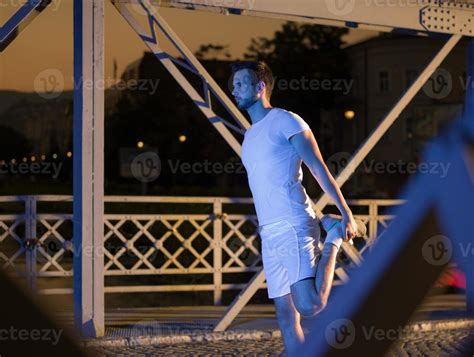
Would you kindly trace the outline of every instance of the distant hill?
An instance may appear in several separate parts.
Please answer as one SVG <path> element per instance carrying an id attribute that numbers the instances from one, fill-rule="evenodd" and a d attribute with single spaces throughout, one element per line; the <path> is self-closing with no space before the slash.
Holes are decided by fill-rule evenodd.
<path id="1" fill-rule="evenodd" d="M 23 100 L 25 100 L 30 103 L 44 103 L 45 99 L 41 97 L 35 92 L 26 92 L 10 91 L 0 90 L 0 116 L 11 107 Z M 73 93 L 71 91 L 65 92 L 61 94 L 60 98 L 72 98 Z"/>

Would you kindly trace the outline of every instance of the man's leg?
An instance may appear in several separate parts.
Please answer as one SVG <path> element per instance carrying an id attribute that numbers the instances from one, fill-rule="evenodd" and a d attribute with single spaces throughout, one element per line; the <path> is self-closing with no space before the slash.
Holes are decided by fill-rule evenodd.
<path id="1" fill-rule="evenodd" d="M 340 222 L 342 217 L 334 215 L 327 215 L 320 220 L 325 230 L 328 231 L 321 257 L 317 263 L 316 276 L 314 277 L 301 280 L 291 285 L 291 291 L 296 309 L 304 316 L 310 317 L 315 315 L 323 310 L 327 304 L 332 286 L 336 262 L 337 253 L 342 242 L 343 232 Z M 356 219 L 357 227 L 357 236 L 362 236 L 366 234 L 366 228 L 362 221 Z"/>
<path id="2" fill-rule="evenodd" d="M 322 311 L 326 307 L 332 286 L 338 250 L 338 247 L 330 243 L 326 242 L 323 247 L 322 254 L 317 264 L 316 273 L 316 277 L 307 278 L 299 281 L 291 285 L 291 291 L 297 310 L 304 316 L 311 317 Z M 342 232 L 342 229 L 336 230 L 337 226 L 328 233 L 331 234 L 340 235 L 338 231 Z"/>
<path id="3" fill-rule="evenodd" d="M 291 294 L 290 293 L 274 299 L 277 319 L 279 327 L 281 331 L 287 356 L 293 356 L 295 351 L 304 343 L 304 334 L 301 326 L 299 313 L 294 306 Z"/>

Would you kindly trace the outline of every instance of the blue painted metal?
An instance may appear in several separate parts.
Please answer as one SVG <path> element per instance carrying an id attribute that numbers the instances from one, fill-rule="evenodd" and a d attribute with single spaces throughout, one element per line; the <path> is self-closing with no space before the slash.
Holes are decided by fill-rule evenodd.
<path id="1" fill-rule="evenodd" d="M 143 4 L 143 0 L 138 0 L 138 2 L 146 13 L 148 26 L 150 31 L 149 35 L 138 34 L 141 39 L 145 42 L 149 42 L 153 44 L 158 44 L 158 40 L 154 25 L 156 24 L 161 31 L 179 52 L 184 60 L 179 60 L 166 53 L 153 53 L 159 59 L 168 58 L 178 65 L 201 77 L 203 83 L 204 95 L 205 102 L 193 101 L 198 106 L 205 107 L 211 109 L 210 105 L 209 90 L 216 96 L 224 107 L 228 109 L 226 104 L 214 90 L 211 86 L 209 86 L 204 78 L 200 75 L 199 71 L 192 63 L 180 47 L 162 26 L 156 19 L 146 6 Z M 221 122 L 229 128 L 243 135 L 245 132 L 245 127 L 237 120 L 239 127 L 216 115 L 214 118 Z"/>
<path id="2" fill-rule="evenodd" d="M 468 84 L 466 87 L 464 113 L 464 119 L 466 128 L 463 132 L 473 146 L 474 144 L 474 84 L 473 80 L 474 76 L 474 39 L 471 38 L 467 47 L 466 62 L 466 78 L 469 79 Z M 474 256 L 470 256 L 470 261 L 466 262 L 466 305 L 468 312 L 471 316 L 474 316 Z"/>
<path id="3" fill-rule="evenodd" d="M 364 338 L 363 330 L 371 327 L 385 331 L 402 327 L 421 298 L 428 292 L 438 273 L 442 272 L 444 266 L 423 260 L 421 247 L 426 237 L 418 233 L 417 228 L 421 225 L 429 228 L 434 222 L 423 219 L 430 213 L 435 213 L 441 232 L 451 243 L 454 248 L 452 257 L 456 259 L 465 270 L 473 271 L 473 257 L 465 253 L 472 243 L 472 233 L 474 229 L 474 222 L 471 218 L 474 199 L 474 190 L 462 158 L 464 143 L 462 139 L 462 121 L 458 120 L 444 134 L 428 147 L 422 160 L 426 162 L 445 162 L 450 164 L 449 177 L 441 179 L 429 173 L 419 173 L 403 192 L 402 198 L 407 200 L 406 205 L 388 213 L 396 217 L 366 259 L 362 266 L 353 270 L 349 282 L 333 293 L 327 309 L 316 318 L 311 328 L 311 333 L 301 351 L 303 356 L 356 355 L 358 351 L 383 344 L 388 347 L 387 339 L 381 340 Z M 405 265 L 405 271 L 410 269 L 411 275 L 398 275 L 394 282 L 393 272 L 403 271 Z M 380 291 L 381 287 L 387 288 L 388 283 L 397 293 Z M 431 273 L 429 278 L 422 273 Z"/>
<path id="4" fill-rule="evenodd" d="M 82 159 L 79 154 L 82 152 L 82 138 L 83 134 L 81 126 L 83 106 L 83 54 L 83 5 L 81 0 L 74 0 L 73 10 L 74 46 L 74 56 L 73 60 L 74 76 L 74 94 L 73 119 L 74 123 L 73 134 L 73 154 L 74 152 L 73 169 L 73 173 L 81 173 Z M 73 180 L 73 191 L 74 195 L 73 206 L 74 217 L 73 232 L 73 243 L 75 252 L 81 252 L 82 248 L 82 232 L 81 217 L 83 213 L 82 200 L 82 191 L 83 187 L 81 175 L 76 175 Z M 82 288 L 80 287 L 82 280 L 82 271 L 77 258 L 74 261 L 74 292 L 74 323 L 77 331 L 82 331 L 83 328 L 81 319 L 82 311 Z"/>
<path id="5" fill-rule="evenodd" d="M 4 25 L 0 27 L 0 44 L 7 40 L 8 37 L 17 29 L 19 25 L 43 3 L 43 0 L 28 0 Z"/>

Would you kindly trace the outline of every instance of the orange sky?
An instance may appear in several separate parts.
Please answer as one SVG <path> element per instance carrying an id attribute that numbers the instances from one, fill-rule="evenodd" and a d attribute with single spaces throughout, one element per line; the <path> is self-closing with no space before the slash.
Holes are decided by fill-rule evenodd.
<path id="1" fill-rule="evenodd" d="M 37 17 L 4 52 L 0 54 L 0 89 L 10 89 L 22 91 L 34 91 L 34 82 L 39 73 L 47 69 L 58 69 L 65 78 L 65 89 L 71 89 L 73 72 L 72 65 L 73 54 L 72 19 L 72 10 L 73 0 L 54 0 L 49 8 Z M 233 58 L 240 58 L 253 37 L 269 37 L 280 28 L 283 22 L 278 20 L 232 15 L 228 16 L 194 11 L 171 9 L 161 9 L 162 15 L 190 49 L 194 52 L 202 44 L 211 43 L 228 44 Z M 113 79 L 113 58 L 117 59 L 119 76 L 127 64 L 141 57 L 147 48 L 112 5 L 106 0 L 105 63 L 105 79 Z M 6 20 L 24 0 L 0 0 L 0 25 L 3 25 Z M 347 40 L 352 41 L 372 36 L 373 32 L 358 30 L 352 32 Z M 161 36 L 161 47 L 172 54 L 177 54 Z"/>

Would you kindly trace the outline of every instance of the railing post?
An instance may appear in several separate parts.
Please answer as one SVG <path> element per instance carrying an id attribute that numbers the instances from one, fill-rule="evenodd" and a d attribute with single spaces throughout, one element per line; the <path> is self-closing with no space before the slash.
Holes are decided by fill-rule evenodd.
<path id="1" fill-rule="evenodd" d="M 214 239 L 213 260 L 214 264 L 213 268 L 214 300 L 214 305 L 222 305 L 222 238 L 222 203 L 220 199 L 216 199 L 213 204 L 214 218 L 213 223 Z"/>
<path id="2" fill-rule="evenodd" d="M 376 238 L 377 238 L 378 222 L 378 206 L 377 201 L 373 201 L 371 200 L 369 204 L 369 244 L 373 243 Z"/>
<path id="3" fill-rule="evenodd" d="M 28 242 L 26 250 L 26 265 L 27 285 L 31 292 L 36 292 L 37 288 L 37 268 L 36 264 L 37 256 L 37 245 L 33 242 L 36 238 L 36 198 L 32 196 L 27 196 L 25 203 L 25 238 L 26 242 Z"/>

